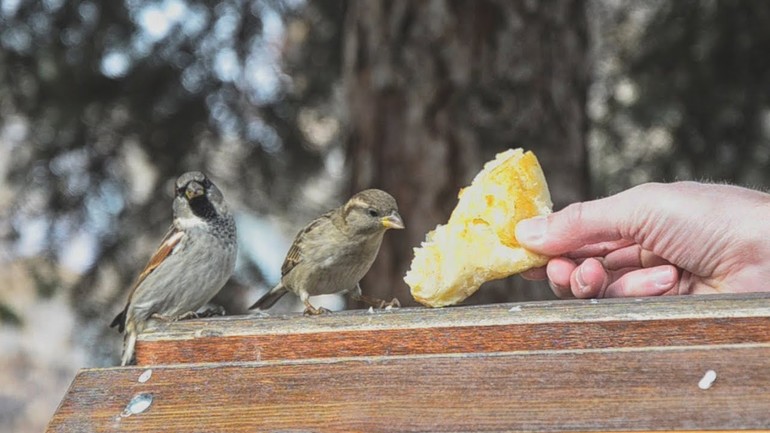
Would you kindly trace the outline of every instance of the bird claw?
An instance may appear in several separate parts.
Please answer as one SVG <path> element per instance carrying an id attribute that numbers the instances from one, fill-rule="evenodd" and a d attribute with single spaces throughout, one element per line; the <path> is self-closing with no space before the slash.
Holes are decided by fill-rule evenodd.
<path id="1" fill-rule="evenodd" d="M 219 316 L 223 316 L 227 313 L 224 307 L 220 305 L 212 305 L 199 313 L 197 313 L 197 318 L 205 318 Z"/>
<path id="2" fill-rule="evenodd" d="M 200 313 L 193 311 L 189 311 L 177 317 L 171 317 L 155 313 L 150 316 L 150 318 L 165 322 L 170 322 L 194 319 L 205 318 L 217 316 L 225 316 L 225 311 L 224 307 L 217 305 L 213 305 Z"/>
<path id="3" fill-rule="evenodd" d="M 174 319 L 172 320 L 175 321 L 179 321 L 183 320 L 196 319 L 201 317 L 201 315 L 194 311 L 188 311 L 188 312 L 181 315 Z"/>
<path id="4" fill-rule="evenodd" d="M 400 301 L 396 298 L 394 297 L 391 301 L 387 302 L 383 300 L 381 302 L 381 306 L 378 308 L 400 308 L 401 306 Z"/>
<path id="5" fill-rule="evenodd" d="M 320 307 L 316 308 L 311 305 L 307 304 L 303 314 L 306 315 L 318 315 L 328 313 L 332 312 L 324 307 Z"/>
<path id="6" fill-rule="evenodd" d="M 391 301 L 387 301 L 377 298 L 370 297 L 362 295 L 351 295 L 352 299 L 359 301 L 371 306 L 379 309 L 394 308 L 400 308 L 401 306 L 400 301 L 394 297 Z"/>

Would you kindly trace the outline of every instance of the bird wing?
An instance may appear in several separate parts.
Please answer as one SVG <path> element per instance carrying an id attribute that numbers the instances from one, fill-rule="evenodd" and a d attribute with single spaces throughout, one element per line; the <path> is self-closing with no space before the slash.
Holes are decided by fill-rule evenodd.
<path id="1" fill-rule="evenodd" d="M 137 289 L 141 284 L 168 256 L 172 254 L 174 249 L 184 237 L 184 233 L 172 225 L 164 237 L 160 245 L 138 277 L 131 290 L 125 307 L 122 312 L 116 316 L 110 325 L 110 327 L 118 326 L 119 331 L 123 332 L 126 324 L 125 322 L 129 305 Z"/>
<path id="2" fill-rule="evenodd" d="M 303 245 L 313 230 L 325 223 L 330 222 L 333 211 L 330 211 L 312 221 L 308 224 L 296 235 L 295 239 L 288 252 L 281 268 L 281 275 L 284 276 L 287 274 L 302 261 Z"/>
<path id="3" fill-rule="evenodd" d="M 166 234 L 157 250 L 150 259 L 143 271 L 140 274 L 132 289 L 129 299 L 130 300 L 138 286 L 170 255 L 171 255 L 174 249 L 179 243 L 184 236 L 184 232 L 180 231 L 176 227 L 172 226 Z"/>

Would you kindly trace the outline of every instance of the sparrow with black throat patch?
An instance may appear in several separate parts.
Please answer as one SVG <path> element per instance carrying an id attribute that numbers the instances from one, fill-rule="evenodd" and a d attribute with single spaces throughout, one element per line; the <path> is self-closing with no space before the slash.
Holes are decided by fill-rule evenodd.
<path id="1" fill-rule="evenodd" d="M 394 198 L 386 192 L 376 189 L 369 189 L 356 194 L 344 205 L 323 215 L 306 225 L 297 235 L 286 257 L 281 269 L 281 281 L 249 309 L 268 309 L 284 295 L 290 291 L 298 295 L 306 307 L 305 314 L 319 314 L 327 310 L 315 307 L 308 301 L 310 296 L 337 293 L 351 293 L 352 298 L 380 307 L 399 304 L 395 297 L 390 303 L 362 295 L 359 282 L 369 270 L 377 255 L 385 232 L 389 229 L 401 229 L 405 227 Z"/>
<path id="2" fill-rule="evenodd" d="M 201 172 L 194 171 L 183 174 L 176 180 L 173 204 L 173 222 L 157 251 L 153 255 L 133 286 L 124 310 L 116 316 L 110 326 L 126 332 L 121 366 L 132 362 L 137 335 L 143 331 L 149 319 L 172 321 L 196 316 L 196 311 L 210 301 L 224 285 L 233 271 L 237 250 L 235 222 L 219 189 Z"/>

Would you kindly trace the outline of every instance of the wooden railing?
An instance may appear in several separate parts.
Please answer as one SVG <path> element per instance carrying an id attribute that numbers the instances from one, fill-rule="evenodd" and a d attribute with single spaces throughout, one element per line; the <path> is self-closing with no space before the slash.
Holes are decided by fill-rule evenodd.
<path id="1" fill-rule="evenodd" d="M 49 432 L 308 432 L 551 431 L 692 431 L 770 428 L 770 294 L 750 294 L 610 300 L 558 301 L 436 309 L 361 310 L 318 316 L 239 316 L 158 324 L 139 338 L 136 367 L 81 370 L 48 427 Z"/>

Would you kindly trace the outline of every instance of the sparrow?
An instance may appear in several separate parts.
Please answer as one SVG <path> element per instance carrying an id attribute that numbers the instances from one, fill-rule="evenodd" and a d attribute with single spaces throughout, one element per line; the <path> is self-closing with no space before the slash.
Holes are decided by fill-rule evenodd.
<path id="1" fill-rule="evenodd" d="M 353 298 L 380 307 L 388 305 L 385 301 L 363 296 L 359 282 L 369 270 L 377 255 L 385 232 L 389 229 L 403 229 L 405 225 L 398 211 L 395 199 L 389 193 L 376 189 L 367 189 L 356 194 L 340 207 L 326 213 L 312 221 L 300 230 L 288 252 L 281 269 L 281 281 L 249 309 L 266 309 L 271 307 L 284 295 L 290 291 L 298 295 L 306 307 L 305 314 L 318 314 L 328 311 L 322 308 L 315 308 L 309 301 L 309 296 L 337 293 L 351 293 Z M 388 304 L 398 306 L 398 300 L 394 299 Z"/>
<path id="2" fill-rule="evenodd" d="M 201 172 L 193 171 L 180 175 L 175 184 L 173 207 L 173 223 L 158 248 L 136 280 L 123 311 L 116 316 L 109 327 L 117 327 L 120 332 L 126 331 L 121 365 L 125 366 L 132 361 L 137 337 L 150 319 L 173 321 L 197 316 L 195 312 L 213 298 L 228 280 L 234 268 L 237 250 L 235 221 L 227 206 L 219 189 Z"/>

